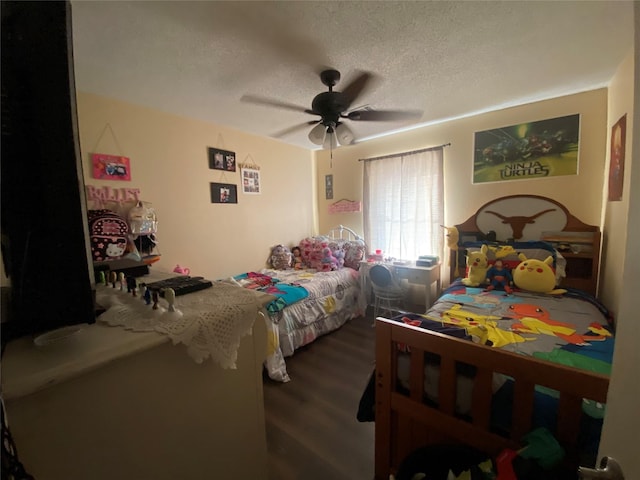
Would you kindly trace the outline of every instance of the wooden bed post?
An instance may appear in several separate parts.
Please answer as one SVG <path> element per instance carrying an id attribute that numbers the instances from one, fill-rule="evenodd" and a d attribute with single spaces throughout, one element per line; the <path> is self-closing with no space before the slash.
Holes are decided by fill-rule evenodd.
<path id="1" fill-rule="evenodd" d="M 376 322 L 376 346 L 375 397 L 375 480 L 388 480 L 389 471 L 392 455 L 392 446 L 389 440 L 394 438 L 391 434 L 391 420 L 390 385 L 393 385 L 391 377 L 392 375 L 395 355 L 392 351 L 391 330 L 391 325 L 384 322 Z"/>

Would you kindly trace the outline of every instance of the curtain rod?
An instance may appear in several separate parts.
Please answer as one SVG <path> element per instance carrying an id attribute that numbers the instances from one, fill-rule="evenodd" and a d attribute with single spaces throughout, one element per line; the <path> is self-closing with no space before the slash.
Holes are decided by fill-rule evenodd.
<path id="1" fill-rule="evenodd" d="M 450 141 L 449 143 L 417 150 L 411 151 L 392 154 L 387 155 L 383 156 L 368 158 L 364 159 L 360 159 L 357 161 L 371 161 L 380 160 L 403 155 L 415 154 L 433 150 L 446 147 L 451 146 Z"/>

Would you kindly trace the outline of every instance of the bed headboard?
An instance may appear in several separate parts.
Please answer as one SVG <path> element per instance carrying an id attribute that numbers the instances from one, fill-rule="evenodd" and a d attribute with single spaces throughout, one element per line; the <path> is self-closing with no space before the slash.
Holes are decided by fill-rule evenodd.
<path id="1" fill-rule="evenodd" d="M 595 296 L 599 269 L 601 232 L 598 226 L 585 224 L 569 212 L 567 208 L 557 201 L 547 197 L 532 195 L 512 195 L 495 199 L 485 204 L 473 215 L 461 224 L 455 225 L 459 233 L 459 244 L 469 241 L 491 240 L 501 242 L 545 240 L 555 245 L 567 262 L 566 268 L 567 274 L 561 285 L 585 290 Z M 450 279 L 455 280 L 456 253 L 452 250 L 450 261 Z M 465 261 L 465 251 L 461 248 L 458 253 L 458 263 L 460 271 L 464 271 Z M 495 232 L 495 237 L 489 232 Z"/>
<path id="2" fill-rule="evenodd" d="M 361 236 L 351 229 L 342 225 L 337 225 L 339 226 L 333 227 L 326 236 L 334 240 L 346 240 L 350 241 L 359 240 L 365 240 Z"/>

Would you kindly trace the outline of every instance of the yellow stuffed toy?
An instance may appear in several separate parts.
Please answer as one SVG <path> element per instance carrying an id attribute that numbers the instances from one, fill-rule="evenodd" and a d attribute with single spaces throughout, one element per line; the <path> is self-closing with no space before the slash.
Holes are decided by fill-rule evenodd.
<path id="1" fill-rule="evenodd" d="M 457 251 L 458 249 L 459 233 L 456 227 L 448 227 L 441 225 L 446 231 L 446 239 L 447 247 L 452 251 Z M 459 276 L 458 254 L 455 255 L 456 262 L 454 274 L 455 278 Z"/>
<path id="2" fill-rule="evenodd" d="M 471 252 L 467 256 L 467 266 L 468 268 L 467 277 L 461 281 L 467 286 L 477 287 L 484 283 L 486 279 L 486 274 L 489 267 L 487 255 L 488 249 L 487 245 L 482 244 L 480 251 Z"/>
<path id="3" fill-rule="evenodd" d="M 514 284 L 520 289 L 538 293 L 555 294 L 567 293 L 565 289 L 555 289 L 556 281 L 555 274 L 550 266 L 553 264 L 553 257 L 549 256 L 543 261 L 535 259 L 529 259 L 522 253 L 517 256 L 522 261 L 512 272 Z"/>

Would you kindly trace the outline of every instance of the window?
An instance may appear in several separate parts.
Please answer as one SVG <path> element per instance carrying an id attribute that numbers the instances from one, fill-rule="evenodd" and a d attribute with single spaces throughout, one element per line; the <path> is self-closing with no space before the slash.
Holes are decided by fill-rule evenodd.
<path id="1" fill-rule="evenodd" d="M 365 240 L 371 251 L 382 250 L 385 256 L 414 261 L 420 255 L 439 255 L 442 259 L 443 239 L 442 225 L 444 221 L 442 164 L 443 160 L 443 147 L 428 149 L 365 160 L 363 192 L 364 234 Z"/>

